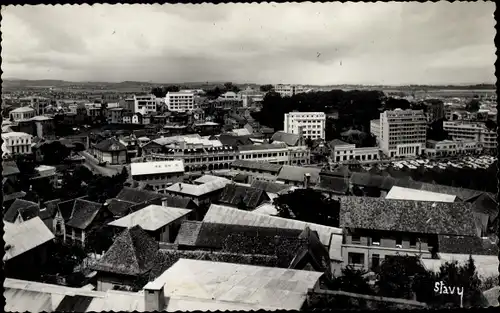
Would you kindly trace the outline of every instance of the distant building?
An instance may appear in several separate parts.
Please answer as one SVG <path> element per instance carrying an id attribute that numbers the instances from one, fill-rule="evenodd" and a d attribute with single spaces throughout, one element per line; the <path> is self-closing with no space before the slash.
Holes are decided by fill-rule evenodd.
<path id="1" fill-rule="evenodd" d="M 443 128 L 453 140 L 461 140 L 474 141 L 482 144 L 485 150 L 492 152 L 496 151 L 497 147 L 497 134 L 496 130 L 489 130 L 484 124 L 480 123 L 467 122 L 449 121 L 444 121 L 443 124 Z"/>
<path id="2" fill-rule="evenodd" d="M 428 140 L 426 144 L 425 154 L 430 157 L 451 156 L 459 155 L 464 154 L 480 154 L 483 150 L 483 144 L 473 141 L 463 141 L 441 140 L 443 141 Z"/>
<path id="3" fill-rule="evenodd" d="M 181 181 L 184 175 L 184 164 L 182 160 L 171 160 L 169 161 L 162 161 L 138 163 L 131 163 L 131 175 L 133 180 L 147 184 L 152 186 L 155 190 L 164 189 L 173 183 Z"/>
<path id="4" fill-rule="evenodd" d="M 108 113 L 107 122 L 110 124 L 118 124 L 123 122 L 123 114 L 124 109 L 120 107 L 116 107 L 118 108 L 112 108 L 108 109 Z"/>
<path id="5" fill-rule="evenodd" d="M 10 132 L 8 133 L 2 133 L 1 136 L 3 141 L 2 146 L 2 158 L 9 157 L 16 154 L 31 154 L 32 152 L 31 148 L 32 140 L 32 136 L 29 134 L 21 132 Z"/>
<path id="6" fill-rule="evenodd" d="M 420 155 L 424 152 L 426 140 L 426 135 L 427 123 L 426 118 L 422 110 L 406 110 L 396 109 L 392 111 L 386 111 L 380 114 L 380 147 L 387 156 L 392 158 L 397 157 L 412 157 Z"/>
<path id="7" fill-rule="evenodd" d="M 284 130 L 286 133 L 299 134 L 299 129 L 302 128 L 304 138 L 317 139 L 325 139 L 325 129 L 326 117 L 325 113 L 321 112 L 291 112 L 284 115 Z"/>
<path id="8" fill-rule="evenodd" d="M 370 133 L 374 136 L 376 137 L 377 144 L 379 143 L 380 139 L 380 120 L 378 119 L 376 120 L 371 120 L 370 123 Z"/>
<path id="9" fill-rule="evenodd" d="M 274 86 L 274 91 L 279 94 L 283 97 L 291 97 L 297 94 L 306 92 L 306 88 L 304 86 L 298 85 L 290 85 L 278 84 Z"/>
<path id="10" fill-rule="evenodd" d="M 9 113 L 9 116 L 12 121 L 18 121 L 25 120 L 33 118 L 36 114 L 35 110 L 33 108 L 29 107 L 21 107 L 13 110 Z"/>
<path id="11" fill-rule="evenodd" d="M 177 112 L 181 112 L 192 111 L 195 109 L 194 102 L 194 94 L 191 92 L 168 92 L 165 99 L 166 104 L 169 111 Z"/>
<path id="12" fill-rule="evenodd" d="M 427 112 L 428 120 L 429 122 L 433 122 L 445 118 L 445 108 L 444 103 L 440 101 L 437 101 L 430 104 L 429 104 Z"/>
<path id="13" fill-rule="evenodd" d="M 93 152 L 96 158 L 101 162 L 106 162 L 109 164 L 125 164 L 127 159 L 127 148 L 115 138 L 109 138 L 100 142 L 93 147 Z"/>
<path id="14" fill-rule="evenodd" d="M 334 162 L 343 163 L 347 162 L 351 160 L 356 160 L 361 163 L 379 160 L 380 158 L 380 151 L 378 147 L 370 147 L 356 148 L 355 144 L 351 144 L 335 139 L 328 144 L 332 150 L 332 158 Z"/>
<path id="15" fill-rule="evenodd" d="M 137 113 L 146 114 L 153 113 L 157 111 L 157 106 L 156 97 L 153 95 L 138 96 L 134 95 L 134 109 L 133 113 Z"/>

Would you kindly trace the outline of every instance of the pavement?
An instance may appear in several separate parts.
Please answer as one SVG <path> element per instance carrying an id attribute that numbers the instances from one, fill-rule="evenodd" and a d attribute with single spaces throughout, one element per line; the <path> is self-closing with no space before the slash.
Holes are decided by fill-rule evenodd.
<path id="1" fill-rule="evenodd" d="M 91 155 L 91 154 L 86 151 L 83 151 L 78 153 L 86 159 L 84 165 L 88 168 L 95 174 L 99 174 L 105 176 L 113 176 L 121 172 L 123 165 L 109 165 L 105 167 L 97 165 L 99 164 L 98 160 Z"/>

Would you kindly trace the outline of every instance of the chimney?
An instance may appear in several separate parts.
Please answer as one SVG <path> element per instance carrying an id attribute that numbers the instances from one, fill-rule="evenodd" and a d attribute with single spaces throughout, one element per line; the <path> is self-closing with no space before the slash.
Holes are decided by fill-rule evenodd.
<path id="1" fill-rule="evenodd" d="M 162 311 L 164 310 L 165 304 L 164 285 L 159 286 L 153 282 L 147 284 L 144 288 L 145 312 Z"/>
<path id="2" fill-rule="evenodd" d="M 168 207 L 167 203 L 167 199 L 168 198 L 164 197 L 161 199 L 162 203 L 162 207 Z"/>
<path id="3" fill-rule="evenodd" d="M 310 184 L 310 173 L 305 173 L 304 176 L 304 188 L 307 189 L 309 188 Z"/>

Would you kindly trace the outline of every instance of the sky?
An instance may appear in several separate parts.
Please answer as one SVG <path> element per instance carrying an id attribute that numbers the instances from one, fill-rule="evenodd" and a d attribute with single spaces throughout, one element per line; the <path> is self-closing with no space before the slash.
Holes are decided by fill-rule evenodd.
<path id="1" fill-rule="evenodd" d="M 494 2 L 414 3 L 394 2 L 380 3 L 299 3 L 277 4 L 126 5 L 2 6 L 2 78 L 113 82 L 138 81 L 161 83 L 204 82 L 221 82 L 271 84 L 279 83 L 321 85 L 350 84 L 374 85 L 495 83 Z"/>

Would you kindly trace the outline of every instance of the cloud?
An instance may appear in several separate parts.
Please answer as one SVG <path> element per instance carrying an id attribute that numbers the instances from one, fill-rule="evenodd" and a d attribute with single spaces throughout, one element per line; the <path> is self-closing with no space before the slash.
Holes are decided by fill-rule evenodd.
<path id="1" fill-rule="evenodd" d="M 4 77 L 14 77 L 30 79 L 62 79 L 80 81 L 118 81 L 133 80 L 162 82 L 211 81 L 324 84 L 367 83 L 401 84 L 416 83 L 471 83 L 494 82 L 495 45 L 493 41 L 495 33 L 494 3 L 399 3 L 331 3 L 160 5 L 4 6 L 1 28 L 3 36 L 2 51 Z"/>

